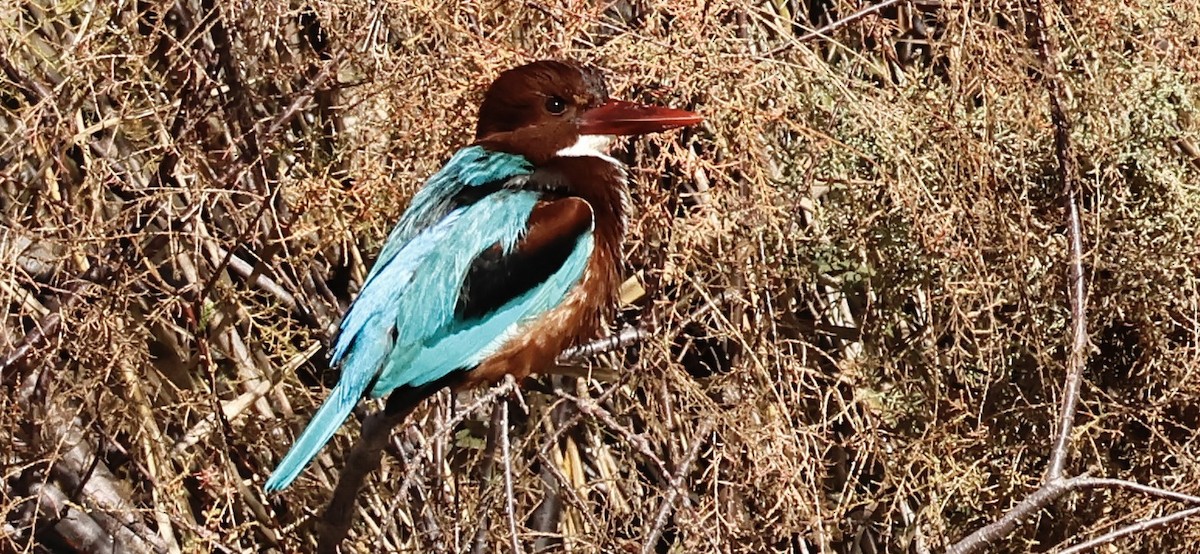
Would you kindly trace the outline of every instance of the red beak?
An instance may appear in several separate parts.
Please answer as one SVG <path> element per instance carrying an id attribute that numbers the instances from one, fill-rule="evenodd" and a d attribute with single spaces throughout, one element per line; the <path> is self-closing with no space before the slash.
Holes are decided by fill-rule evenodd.
<path id="1" fill-rule="evenodd" d="M 582 113 L 580 130 L 583 134 L 596 135 L 636 135 L 652 133 L 697 124 L 703 121 L 703 117 L 690 111 L 654 106 L 645 106 L 621 100 L 610 100 L 604 104 Z"/>

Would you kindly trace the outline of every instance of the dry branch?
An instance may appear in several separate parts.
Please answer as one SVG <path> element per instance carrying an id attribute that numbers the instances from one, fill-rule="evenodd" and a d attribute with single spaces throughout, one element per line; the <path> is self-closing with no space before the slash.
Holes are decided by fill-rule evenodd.
<path id="1" fill-rule="evenodd" d="M 379 467 L 383 450 L 387 445 L 394 427 L 404 421 L 417 405 L 411 405 L 408 410 L 391 414 L 381 411 L 373 413 L 363 420 L 361 436 L 347 457 L 332 497 L 321 518 L 318 533 L 319 540 L 317 552 L 324 554 L 334 554 L 349 532 L 351 524 L 356 513 L 359 493 L 367 477 Z"/>
<path id="2" fill-rule="evenodd" d="M 1195 515 L 1200 514 L 1200 506 L 1198 506 L 1155 518 L 1142 521 L 1116 529 L 1106 534 L 1062 550 L 1058 554 L 1077 554 L 1088 551 L 1121 538 L 1168 525 L 1172 523 Z"/>
<path id="3" fill-rule="evenodd" d="M 1047 30 L 1054 27 L 1053 17 L 1043 0 L 1033 0 L 1034 30 L 1044 73 L 1044 85 L 1047 90 L 1054 130 L 1057 177 L 1063 189 L 1069 247 L 1067 265 L 1071 320 L 1068 356 L 1057 425 L 1046 473 L 1038 490 L 1014 506 L 1000 519 L 987 525 L 951 546 L 947 554 L 967 554 L 980 551 L 989 544 L 1011 533 L 1019 523 L 1045 507 L 1073 488 L 1070 481 L 1063 479 L 1063 469 L 1073 445 L 1073 429 L 1088 350 L 1086 294 L 1082 265 L 1082 233 L 1079 212 L 1079 179 L 1075 151 L 1071 138 L 1071 124 L 1064 105 L 1064 86 L 1057 65 L 1059 57 L 1057 38 Z"/>
<path id="4" fill-rule="evenodd" d="M 1085 476 L 1067 479 L 1063 474 L 1067 458 L 1073 447 L 1073 432 L 1082 381 L 1090 347 L 1087 328 L 1087 301 L 1083 270 L 1083 242 L 1079 208 L 1080 188 L 1076 154 L 1071 137 L 1072 128 L 1065 106 L 1065 85 L 1057 66 L 1059 55 L 1057 38 L 1047 30 L 1054 27 L 1053 16 L 1043 0 L 1035 0 L 1033 6 L 1036 16 L 1034 25 L 1036 40 L 1044 69 L 1044 84 L 1048 92 L 1054 131 L 1058 178 L 1064 189 L 1064 207 L 1068 240 L 1068 284 L 1071 319 L 1069 347 L 1059 417 L 1048 467 L 1038 490 L 1014 506 L 1000 519 L 985 526 L 952 546 L 947 552 L 954 554 L 963 554 L 977 551 L 1014 531 L 1018 524 L 1056 500 L 1063 494 L 1079 488 L 1105 486 L 1117 486 L 1156 496 L 1191 502 L 1199 501 L 1197 497 L 1122 480 L 1090 478 Z M 1181 519 L 1185 516 L 1158 518 L 1146 526 L 1134 525 L 1121 530 L 1108 539 Z M 1098 539 L 1076 547 L 1093 546 L 1108 541 Z M 1194 508 L 1179 513 L 1192 513 Z"/>
<path id="5" fill-rule="evenodd" d="M 667 522 L 668 517 L 675 508 L 675 502 L 679 496 L 682 485 L 696 458 L 702 445 L 706 443 L 713 425 L 713 419 L 707 419 L 701 423 L 692 439 L 692 444 L 685 458 L 678 465 L 675 473 L 671 478 L 666 496 L 662 501 L 656 515 L 653 520 L 653 524 L 643 543 L 641 553 L 646 554 L 657 551 L 659 539 Z"/>
<path id="6" fill-rule="evenodd" d="M 513 481 L 512 456 L 509 435 L 509 402 L 503 398 L 498 404 L 498 409 L 500 413 L 499 424 L 500 444 L 504 470 L 504 482 L 505 502 L 511 549 L 512 554 L 519 554 L 524 552 L 517 533 L 517 528 L 515 500 L 513 492 Z M 511 376 L 508 376 L 506 383 L 515 392 L 516 388 Z"/>

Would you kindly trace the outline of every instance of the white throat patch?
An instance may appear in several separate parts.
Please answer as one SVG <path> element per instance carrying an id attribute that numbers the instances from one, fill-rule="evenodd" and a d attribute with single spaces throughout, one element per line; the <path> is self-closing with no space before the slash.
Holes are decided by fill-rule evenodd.
<path id="1" fill-rule="evenodd" d="M 610 135 L 581 135 L 575 144 L 562 149 L 556 152 L 556 156 L 563 157 L 583 157 L 587 156 L 600 158 L 612 164 L 616 167 L 624 171 L 624 165 L 620 162 L 606 153 L 608 148 L 615 138 Z"/>
<path id="2" fill-rule="evenodd" d="M 624 164 L 607 154 L 606 151 L 616 137 L 609 135 L 581 135 L 575 144 L 557 151 L 555 156 L 564 157 L 583 157 L 588 156 L 603 159 L 619 170 L 622 185 L 618 187 L 620 198 L 621 219 L 620 223 L 622 236 L 628 228 L 628 219 L 632 209 L 632 204 L 629 192 L 626 186 L 628 175 Z"/>

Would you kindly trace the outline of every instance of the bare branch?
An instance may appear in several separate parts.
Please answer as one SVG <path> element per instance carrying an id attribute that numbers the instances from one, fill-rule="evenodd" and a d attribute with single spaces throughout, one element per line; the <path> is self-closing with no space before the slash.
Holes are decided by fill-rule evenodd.
<path id="1" fill-rule="evenodd" d="M 693 438 L 691 447 L 685 459 L 681 462 L 671 480 L 669 489 L 661 504 L 654 521 L 654 525 L 643 544 L 642 554 L 648 554 L 657 551 L 657 543 L 666 524 L 667 519 L 673 509 L 685 479 L 699 452 L 701 446 L 706 442 L 715 421 L 710 417 L 702 422 Z"/>
<path id="2" fill-rule="evenodd" d="M 1009 534 L 1025 519 L 1066 493 L 1079 489 L 1096 488 L 1124 488 L 1152 496 L 1194 504 L 1200 504 L 1200 497 L 1120 479 L 1095 478 L 1084 475 L 1068 479 L 1060 479 L 1044 484 L 1036 491 L 1009 510 L 1002 518 L 986 526 L 960 541 L 947 550 L 947 554 L 962 554 L 978 551 L 988 544 Z"/>
<path id="3" fill-rule="evenodd" d="M 1060 551 L 1059 554 L 1078 554 L 1123 537 L 1158 527 L 1167 525 L 1173 522 L 1187 518 L 1200 513 L 1200 506 L 1198 506 L 1163 516 L 1146 520 L 1120 528 L 1106 534 Z"/>
<path id="4" fill-rule="evenodd" d="M 1056 64 L 1058 48 L 1055 38 L 1046 30 L 1051 27 L 1050 15 L 1043 0 L 1033 0 L 1036 15 L 1035 28 L 1040 55 L 1043 63 L 1055 132 L 1055 146 L 1059 178 L 1063 187 L 1070 247 L 1067 264 L 1072 319 L 1070 344 L 1056 434 L 1049 464 L 1041 487 L 998 520 L 980 529 L 952 546 L 947 552 L 961 554 L 979 551 L 986 545 L 1012 532 L 1020 522 L 1081 482 L 1063 479 L 1063 470 L 1071 448 L 1073 428 L 1088 349 L 1086 297 L 1082 268 L 1082 235 L 1078 206 L 1078 171 L 1070 135 L 1070 123 L 1064 108 L 1064 86 Z"/>
<path id="5" fill-rule="evenodd" d="M 322 554 L 335 554 L 338 547 L 348 534 L 355 513 L 358 494 L 367 476 L 379 467 L 382 453 L 394 427 L 403 421 L 412 412 L 410 410 L 390 415 L 383 411 L 376 412 L 364 418 L 361 436 L 346 459 L 333 495 L 318 525 L 319 531 L 318 552 Z"/>
<path id="6" fill-rule="evenodd" d="M 131 546 L 124 544 L 109 534 L 91 517 L 68 499 L 65 494 L 52 485 L 39 483 L 30 487 L 30 493 L 35 497 L 29 501 L 36 504 L 38 525 L 50 525 L 68 545 L 78 552 L 107 553 L 123 552 Z"/>
<path id="7" fill-rule="evenodd" d="M 503 399 L 500 403 L 500 436 L 501 452 L 504 465 L 504 476 L 506 507 L 512 551 L 515 554 L 523 553 L 518 537 L 515 510 L 515 502 L 513 490 L 513 481 L 509 432 L 508 399 Z M 515 382 L 510 374 L 505 379 L 510 382 L 509 387 L 515 390 Z"/>
<path id="8" fill-rule="evenodd" d="M 1200 496 L 1191 495 L 1122 479 L 1100 478 L 1081 476 L 1070 480 L 1075 488 L 1124 488 L 1152 496 L 1183 502 L 1200 505 Z"/>
<path id="9" fill-rule="evenodd" d="M 1071 444 L 1071 437 L 1083 372 L 1088 356 L 1088 343 L 1086 295 L 1082 265 L 1082 235 L 1078 204 L 1079 185 L 1076 156 L 1070 136 L 1071 124 L 1064 107 L 1064 83 L 1057 67 L 1058 47 L 1056 38 L 1046 30 L 1052 27 L 1051 15 L 1043 0 L 1033 0 L 1037 15 L 1035 27 L 1038 46 L 1046 77 L 1044 81 L 1048 91 L 1055 134 L 1055 152 L 1058 165 L 1058 177 L 1064 190 L 1064 205 L 1067 215 L 1069 249 L 1068 268 L 1068 280 L 1071 311 L 1071 340 L 1066 366 L 1067 371 L 1059 414 L 1058 429 L 1046 476 L 1047 482 L 1061 478 Z"/>
<path id="10" fill-rule="evenodd" d="M 560 362 L 569 362 L 587 358 L 628 346 L 642 341 L 650 336 L 650 332 L 644 328 L 636 327 L 627 327 L 615 335 L 595 340 L 588 343 L 567 349 L 558 358 Z"/>
<path id="11" fill-rule="evenodd" d="M 981 528 L 947 549 L 947 554 L 967 554 L 981 551 L 987 545 L 1011 533 L 1024 520 L 1053 501 L 1072 488 L 1069 481 L 1057 480 L 1043 485 L 1033 493 L 1025 498 L 996 521 Z"/>

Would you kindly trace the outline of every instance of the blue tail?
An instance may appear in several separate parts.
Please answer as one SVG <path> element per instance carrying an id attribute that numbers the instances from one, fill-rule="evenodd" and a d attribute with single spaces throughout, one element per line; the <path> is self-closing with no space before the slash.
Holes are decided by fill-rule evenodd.
<path id="1" fill-rule="evenodd" d="M 392 345 L 390 340 L 363 341 L 352 348 L 342 367 L 342 378 L 338 383 L 284 458 L 279 463 L 264 486 L 266 492 L 277 492 L 289 486 L 331 438 L 346 419 L 362 397 Z"/>
<path id="2" fill-rule="evenodd" d="M 345 390 L 345 383 L 339 383 L 326 401 L 320 408 L 287 454 L 272 473 L 264 487 L 265 492 L 275 492 L 286 488 L 305 468 L 336 432 L 357 404 L 362 395 L 362 390 L 354 391 Z"/>

